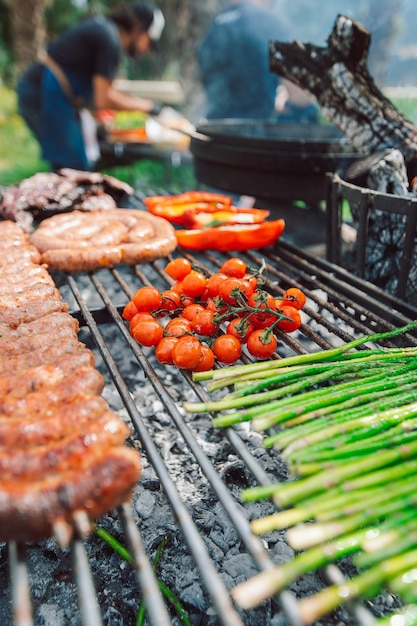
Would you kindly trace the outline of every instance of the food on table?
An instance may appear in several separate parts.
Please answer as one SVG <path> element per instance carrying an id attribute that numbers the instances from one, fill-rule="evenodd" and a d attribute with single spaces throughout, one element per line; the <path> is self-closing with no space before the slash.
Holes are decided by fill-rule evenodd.
<path id="1" fill-rule="evenodd" d="M 75 209 L 85 211 L 114 209 L 119 205 L 122 198 L 133 193 L 133 187 L 111 176 L 97 172 L 86 172 L 67 168 L 63 168 L 56 173 L 50 172 L 41 172 L 21 181 L 18 185 L 0 188 L 0 219 L 16 222 L 27 232 L 31 232 L 34 227 L 34 218 L 40 218 L 48 217 L 56 213 L 67 212 Z"/>
<path id="2" fill-rule="evenodd" d="M 173 226 L 167 221 L 143 211 L 128 209 L 116 209 L 105 211 L 94 211 L 87 213 L 75 211 L 69 214 L 61 214 L 44 220 L 30 238 L 31 243 L 38 248 L 41 254 L 41 262 L 47 264 L 49 269 L 70 272 L 90 271 L 106 267 L 113 267 L 121 263 L 132 265 L 149 262 L 168 255 L 176 248 L 177 244 Z"/>
<path id="3" fill-rule="evenodd" d="M 256 358 L 263 359 L 271 357 L 278 345 L 275 333 L 296 331 L 301 325 L 300 309 L 304 306 L 306 298 L 300 289 L 292 288 L 283 293 L 282 305 L 270 294 L 258 286 L 257 273 L 251 273 L 242 259 L 235 257 L 227 259 L 216 274 L 208 276 L 185 257 L 179 257 L 169 261 L 164 268 L 166 272 L 175 282 L 171 289 L 161 292 L 153 286 L 140 287 L 123 309 L 123 317 L 129 322 L 130 332 L 137 342 L 146 347 L 154 347 L 158 361 L 196 372 L 210 370 L 216 361 L 228 364 L 236 362 L 241 356 L 243 347 L 246 343 L 248 353 Z M 298 308 L 287 303 L 296 303 Z"/>
<path id="4" fill-rule="evenodd" d="M 274 221 L 267 221 L 257 224 L 241 225 L 243 224 L 233 224 L 226 226 L 221 226 L 214 228 L 200 229 L 180 230 L 176 231 L 176 235 L 178 243 L 183 248 L 196 251 L 203 250 L 232 251 L 236 252 L 265 247 L 275 244 L 277 240 L 283 232 L 286 224 L 282 218 Z"/>
<path id="5" fill-rule="evenodd" d="M 223 428 L 248 420 L 255 431 L 265 432 L 264 446 L 277 448 L 287 462 L 291 481 L 243 489 L 243 502 L 271 498 L 278 508 L 277 512 L 251 522 L 253 533 L 261 535 L 275 531 L 285 531 L 288 544 L 299 553 L 292 559 L 237 585 L 231 595 L 242 609 L 251 609 L 293 584 L 295 580 L 349 555 L 359 572 L 348 580 L 329 586 L 298 602 L 302 624 L 312 624 L 347 601 L 360 595 L 372 599 L 384 590 L 394 593 L 405 602 L 416 602 L 415 577 L 417 517 L 415 486 L 417 471 L 417 347 L 386 347 L 383 341 L 404 335 L 399 345 L 404 345 L 406 333 L 414 331 L 417 325 L 415 321 L 403 327 L 358 338 L 337 348 L 259 363 L 229 367 L 193 375 L 194 380 L 209 379 L 208 389 L 212 391 L 228 387 L 235 388 L 220 400 L 184 403 L 185 410 L 191 412 L 225 412 L 213 419 L 213 426 Z M 304 299 L 291 287 L 282 298 L 287 302 L 289 295 L 299 303 Z M 377 346 L 365 349 L 364 344 Z"/>
<path id="6" fill-rule="evenodd" d="M 186 230 L 177 230 L 176 234 L 179 245 L 187 249 L 198 250 L 240 251 L 273 245 L 282 233 L 285 227 L 284 220 L 267 221 L 269 211 L 256 208 L 245 208 L 237 207 L 232 204 L 232 196 L 216 192 L 204 191 L 191 191 L 171 196 L 149 196 L 143 200 L 149 212 L 162 217 L 175 224 L 184 226 Z"/>
<path id="7" fill-rule="evenodd" d="M 0 310 L 0 541 L 34 541 L 53 536 L 64 545 L 68 543 L 77 525 L 81 524 L 83 533 L 97 517 L 127 501 L 141 471 L 139 454 L 124 445 L 130 430 L 119 415 L 110 409 L 102 395 L 104 378 L 95 367 L 94 355 L 78 338 L 79 324 L 69 314 L 59 292 L 43 267 L 37 264 L 38 253 L 21 227 L 8 220 L 0 224 L 0 248 L 2 263 Z M 22 273 L 16 273 L 16 266 L 22 267 Z"/>

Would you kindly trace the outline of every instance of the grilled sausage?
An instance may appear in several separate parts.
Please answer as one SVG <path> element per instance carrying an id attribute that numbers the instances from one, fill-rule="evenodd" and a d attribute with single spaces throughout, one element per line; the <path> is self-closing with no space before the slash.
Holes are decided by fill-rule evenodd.
<path id="1" fill-rule="evenodd" d="M 13 292 L 11 291 L 7 294 L 0 295 L 0 307 L 20 306 L 20 305 L 32 302 L 36 302 L 53 299 L 62 300 L 62 297 L 58 289 L 53 285 L 42 283 L 36 283 L 27 287 L 23 290 L 19 292 Z"/>
<path id="2" fill-rule="evenodd" d="M 0 256 L 0 267 L 4 268 L 8 266 L 13 267 L 13 266 L 22 267 L 31 263 L 34 264 L 39 264 L 41 259 L 40 253 L 34 245 L 23 246 L 23 249 L 12 249 L 7 252 L 4 256 Z"/>
<path id="3" fill-rule="evenodd" d="M 81 394 L 70 401 L 61 403 L 58 411 L 56 406 L 51 405 L 41 414 L 32 413 L 31 415 L 9 416 L 0 416 L 0 446 L 15 448 L 35 446 L 39 446 L 56 441 L 72 433 L 85 422 L 91 420 L 95 422 L 108 410 L 107 402 L 100 396 L 85 394 Z"/>
<path id="4" fill-rule="evenodd" d="M 16 338 L 0 337 L 0 362 L 4 355 L 23 355 L 23 354 L 45 348 L 63 339 L 71 339 L 75 340 L 77 336 L 72 327 L 68 326 L 61 326 L 50 333 L 36 334 Z"/>
<path id="5" fill-rule="evenodd" d="M 84 367 L 78 369 L 51 388 L 32 392 L 23 397 L 14 397 L 6 395 L 0 396 L 0 415 L 13 417 L 28 416 L 36 416 L 40 417 L 51 411 L 55 411 L 59 403 L 68 402 L 80 395 L 85 394 L 100 394 L 104 387 L 104 381 L 103 377 L 95 368 L 89 367 Z"/>
<path id="6" fill-rule="evenodd" d="M 62 300 L 52 299 L 32 302 L 18 306 L 0 306 L 0 322 L 3 322 L 13 328 L 17 327 L 19 324 L 31 322 L 39 318 L 54 312 L 68 312 L 68 305 Z"/>
<path id="7" fill-rule="evenodd" d="M 25 446 L 13 449 L 7 448 L 0 448 L 0 473 L 2 481 L 14 480 L 24 480 L 37 481 L 53 473 L 67 471 L 71 469 L 82 469 L 90 460 L 90 456 L 101 454 L 113 446 L 122 445 L 129 434 L 129 429 L 116 413 L 108 411 L 95 420 L 83 422 L 71 433 L 51 443 L 29 448 Z"/>
<path id="8" fill-rule="evenodd" d="M 79 323 L 76 318 L 65 312 L 57 311 L 35 319 L 30 322 L 20 324 L 14 328 L 5 323 L 0 323 L 0 338 L 5 338 L 16 339 L 20 337 L 29 337 L 33 335 L 49 333 L 53 333 L 58 329 L 64 327 L 71 330 L 77 337 L 79 330 Z"/>
<path id="9" fill-rule="evenodd" d="M 102 456 L 90 458 L 88 464 L 81 469 L 75 469 L 34 482 L 30 481 L 5 481 L 0 484 L 0 540 L 35 541 L 54 535 L 54 525 L 61 521 L 72 524 L 74 512 L 85 511 L 91 521 L 118 506 L 130 498 L 132 488 L 139 478 L 141 469 L 139 453 L 123 446 L 107 450 Z"/>
<path id="10" fill-rule="evenodd" d="M 20 275 L 13 284 L 9 279 L 0 278 L 0 297 L 9 294 L 21 293 L 26 289 L 36 283 L 43 283 L 55 287 L 55 284 L 51 276 L 47 271 L 44 266 L 33 266 L 37 269 L 24 279 Z"/>
<path id="11" fill-rule="evenodd" d="M 15 370 L 19 370 L 43 364 L 52 363 L 63 355 L 77 352 L 80 350 L 86 349 L 84 344 L 73 338 L 63 338 L 57 343 L 49 343 L 43 347 L 36 350 L 8 356 L 0 355 L 0 374 L 9 372 Z"/>
<path id="12" fill-rule="evenodd" d="M 76 370 L 85 367 L 94 367 L 95 363 L 95 359 L 93 353 L 89 349 L 81 350 L 73 354 L 65 354 L 52 364 L 44 364 L 37 366 L 11 372 L 0 375 L 0 396 L 5 395 L 16 397 L 22 397 L 32 392 L 55 386 Z"/>
<path id="13" fill-rule="evenodd" d="M 124 209 L 114 209 L 105 211 L 93 211 L 89 213 L 75 211 L 70 215 L 63 214 L 44 220 L 36 231 L 31 235 L 30 240 L 42 253 L 42 261 L 50 268 L 69 272 L 88 271 L 103 267 L 111 267 L 123 262 L 130 265 L 147 262 L 166 256 L 176 248 L 177 243 L 173 226 L 167 221 L 144 211 Z M 111 238 L 108 234 L 115 222 L 122 224 L 126 232 L 125 237 L 119 237 L 119 230 L 116 237 Z M 84 241 L 82 237 L 83 231 L 85 235 Z M 93 228 L 97 228 L 96 235 Z"/>

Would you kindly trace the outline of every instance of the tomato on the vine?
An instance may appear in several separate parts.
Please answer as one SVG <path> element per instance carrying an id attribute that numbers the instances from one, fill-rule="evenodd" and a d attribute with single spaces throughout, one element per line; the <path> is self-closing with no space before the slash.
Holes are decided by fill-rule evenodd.
<path id="1" fill-rule="evenodd" d="M 200 272 L 195 270 L 191 270 L 182 280 L 182 291 L 184 295 L 188 296 L 193 298 L 201 296 L 204 291 L 205 291 L 207 280 L 204 274 Z"/>
<path id="2" fill-rule="evenodd" d="M 276 311 L 276 306 L 274 297 L 265 291 L 257 290 L 248 298 L 248 306 L 254 308 L 256 311 L 250 316 L 250 320 L 255 328 L 265 328 L 271 325 L 277 319 L 273 312 Z"/>
<path id="3" fill-rule="evenodd" d="M 178 340 L 178 338 L 174 336 L 163 336 L 159 342 L 156 346 L 155 351 L 155 356 L 158 361 L 163 364 L 173 365 L 172 351 L 173 347 Z"/>
<path id="4" fill-rule="evenodd" d="M 281 306 L 288 305 L 292 306 L 300 311 L 305 305 L 306 301 L 306 296 L 300 289 L 295 287 L 291 287 L 286 290 L 281 297 Z"/>
<path id="5" fill-rule="evenodd" d="M 227 277 L 226 274 L 220 273 L 216 273 L 212 275 L 207 279 L 206 287 L 209 296 L 213 298 L 219 295 L 220 290 L 220 286 Z"/>
<path id="6" fill-rule="evenodd" d="M 193 331 L 202 336 L 213 336 L 218 332 L 220 324 L 214 322 L 214 318 L 216 314 L 216 312 L 205 309 L 198 312 L 191 321 L 191 326 Z"/>
<path id="7" fill-rule="evenodd" d="M 153 311 L 160 308 L 162 301 L 162 297 L 160 291 L 154 287 L 149 286 L 145 286 L 136 291 L 137 292 L 133 295 L 132 300 L 136 306 L 138 311 Z"/>
<path id="8" fill-rule="evenodd" d="M 227 333 L 219 336 L 215 340 L 212 349 L 218 361 L 226 364 L 230 364 L 236 362 L 240 358 L 242 350 L 241 342 L 233 335 Z"/>
<path id="9" fill-rule="evenodd" d="M 131 332 L 136 325 L 142 321 L 153 320 L 155 319 L 151 313 L 147 312 L 138 312 L 130 321 L 129 327 Z"/>
<path id="10" fill-rule="evenodd" d="M 178 337 L 182 336 L 191 331 L 191 322 L 185 318 L 181 317 L 175 317 L 169 321 L 165 328 L 165 333 L 168 335 L 172 335 Z"/>
<path id="11" fill-rule="evenodd" d="M 161 305 L 161 309 L 168 311 L 174 311 L 177 309 L 182 307 L 181 297 L 179 293 L 171 289 L 161 292 L 162 300 Z"/>
<path id="12" fill-rule="evenodd" d="M 153 319 L 151 320 L 143 320 L 136 324 L 132 330 L 132 334 L 136 341 L 140 344 L 147 347 L 156 346 L 163 337 L 163 329 L 160 323 L 157 320 Z"/>
<path id="13" fill-rule="evenodd" d="M 251 322 L 247 320 L 244 320 L 240 317 L 236 317 L 230 321 L 226 328 L 226 333 L 233 335 L 238 338 L 241 343 L 246 343 L 248 337 L 254 328 Z"/>
<path id="14" fill-rule="evenodd" d="M 122 316 L 125 320 L 130 321 L 138 312 L 138 310 L 135 304 L 131 299 L 125 306 L 122 313 Z"/>
<path id="15" fill-rule="evenodd" d="M 246 273 L 247 267 L 246 263 L 241 259 L 237 257 L 233 257 L 226 260 L 221 267 L 219 271 L 230 277 L 243 278 Z"/>
<path id="16" fill-rule="evenodd" d="M 172 350 L 172 356 L 173 362 L 178 368 L 192 370 L 198 363 L 202 355 L 202 346 L 199 340 L 194 335 L 183 335 L 185 336 L 179 337 Z"/>
<path id="17" fill-rule="evenodd" d="M 202 344 L 201 347 L 202 353 L 200 359 L 195 367 L 194 365 L 193 371 L 198 372 L 206 371 L 211 370 L 214 366 L 215 361 L 215 357 L 213 352 L 211 348 L 205 344 Z"/>
<path id="18" fill-rule="evenodd" d="M 277 322 L 276 326 L 281 330 L 288 333 L 296 330 L 300 328 L 302 322 L 301 317 L 299 310 L 293 307 L 294 306 L 284 305 L 279 308 L 279 310 L 285 317 L 290 319 L 282 319 Z"/>
<path id="19" fill-rule="evenodd" d="M 181 257 L 172 260 L 167 264 L 165 268 L 165 272 L 172 278 L 177 281 L 181 281 L 192 269 L 192 264 L 187 258 Z"/>
<path id="20" fill-rule="evenodd" d="M 246 286 L 243 280 L 238 278 L 230 277 L 225 280 L 220 286 L 219 295 L 225 302 L 234 306 L 238 305 L 238 299 L 239 293 L 246 296 L 245 292 Z"/>
<path id="21" fill-rule="evenodd" d="M 191 304 L 187 304 L 184 308 L 182 315 L 184 318 L 190 321 L 195 317 L 198 312 L 205 310 L 203 306 L 202 305 L 198 303 L 192 302 Z"/>
<path id="22" fill-rule="evenodd" d="M 266 331 L 263 329 L 257 329 L 250 334 L 247 341 L 247 348 L 250 354 L 255 357 L 261 359 L 270 358 L 277 348 L 277 338 L 270 332 Z"/>

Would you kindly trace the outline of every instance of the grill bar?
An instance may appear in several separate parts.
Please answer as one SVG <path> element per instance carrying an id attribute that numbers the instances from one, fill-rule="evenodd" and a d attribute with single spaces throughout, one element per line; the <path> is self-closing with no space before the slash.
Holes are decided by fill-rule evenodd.
<path id="1" fill-rule="evenodd" d="M 273 561 L 263 542 L 252 534 L 248 520 L 220 474 L 199 443 L 191 421 L 184 417 L 174 399 L 152 365 L 152 358 L 136 344 L 121 316 L 123 305 L 141 285 L 161 283 L 163 289 L 173 283 L 163 270 L 165 260 L 145 266 L 100 271 L 94 274 L 62 277 L 60 287 L 65 299 L 74 300 L 73 313 L 92 338 L 121 400 L 132 422 L 135 434 L 157 475 L 221 624 L 225 626 L 243 626 L 245 619 L 234 607 L 227 589 L 195 522 L 189 512 L 152 436 L 146 419 L 133 398 L 101 325 L 109 322 L 135 359 L 163 405 L 182 439 L 198 464 L 210 487 L 212 493 L 229 517 L 246 550 L 259 570 L 267 570 L 273 567 Z M 360 279 L 345 274 L 341 268 L 310 256 L 283 241 L 275 248 L 265 254 L 252 252 L 242 255 L 250 266 L 259 267 L 265 258 L 267 273 L 266 289 L 278 297 L 289 286 L 299 286 L 309 297 L 309 306 L 304 310 L 309 322 L 302 326 L 301 334 L 283 336 L 278 357 L 322 349 L 348 341 L 361 334 L 389 329 L 417 318 L 417 309 L 393 299 Z M 128 546 L 134 558 L 137 582 L 145 600 L 149 622 L 153 626 L 168 626 L 171 621 L 130 506 L 126 504 L 118 511 L 121 524 Z M 12 542 L 9 546 L 9 562 L 15 626 L 28 626 L 32 624 L 27 567 L 23 547 Z M 100 624 L 102 619 L 82 539 L 76 538 L 71 546 L 82 620 L 85 625 Z M 225 430 L 224 435 L 257 484 L 269 484 L 272 480 L 252 454 L 250 445 L 241 438 L 238 429 Z M 296 598 L 291 591 L 283 591 L 276 599 L 291 626 L 301 626 Z M 227 256 L 213 253 L 193 255 L 178 251 L 209 271 L 216 272 Z M 362 601 L 356 601 L 347 606 L 354 622 L 369 626 L 376 620 Z M 204 387 L 194 383 L 189 375 L 184 374 L 184 379 L 193 393 L 202 399 L 206 398 Z M 324 573 L 330 584 L 341 579 L 342 573 L 336 566 L 326 567 Z M 417 334 L 408 333 L 407 343 L 417 346 Z"/>
<path id="2" fill-rule="evenodd" d="M 241 626 L 242 622 L 232 605 L 229 595 L 217 572 L 214 567 L 206 547 L 184 505 L 160 457 L 156 447 L 149 436 L 139 412 L 130 397 L 128 389 L 118 371 L 115 363 L 83 299 L 74 279 L 69 277 L 69 283 L 82 313 L 86 320 L 113 379 L 121 394 L 143 445 L 163 484 L 165 491 L 182 529 L 188 545 L 199 567 L 203 579 L 224 626 Z M 172 410 L 171 415 L 176 413 L 176 409 L 160 381 L 145 358 L 142 351 L 132 340 L 117 310 L 113 305 L 104 288 L 95 277 L 92 277 L 94 283 L 117 324 L 129 342 L 138 360 L 144 368 L 147 376 L 159 393 L 162 400 Z M 159 626 L 160 621 L 153 621 L 154 626 Z"/>

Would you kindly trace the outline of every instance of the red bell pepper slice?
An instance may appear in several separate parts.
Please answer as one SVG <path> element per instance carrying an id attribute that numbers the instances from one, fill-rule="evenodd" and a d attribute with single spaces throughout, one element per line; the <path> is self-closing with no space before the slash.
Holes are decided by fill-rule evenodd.
<path id="1" fill-rule="evenodd" d="M 285 223 L 283 219 L 279 219 L 274 221 L 266 221 L 259 224 L 243 225 L 231 225 L 205 229 L 177 230 L 176 234 L 178 245 L 186 249 L 195 250 L 240 251 L 265 247 L 273 245 L 282 233 L 285 227 Z"/>
<path id="2" fill-rule="evenodd" d="M 266 220 L 270 213 L 269 211 L 255 208 L 242 208 L 233 206 L 221 208 L 214 206 L 206 209 L 195 207 L 186 211 L 183 216 L 183 223 L 187 228 L 194 229 L 200 229 L 213 227 L 217 227 L 230 224 L 253 224 L 260 223 Z"/>
<path id="3" fill-rule="evenodd" d="M 144 199 L 144 203 L 148 210 L 155 215 L 162 217 L 173 223 L 183 224 L 182 217 L 185 211 L 194 208 L 221 208 L 231 206 L 232 202 L 232 197 L 226 194 L 206 191 L 191 191 L 175 195 L 167 196 L 150 196 Z"/>

